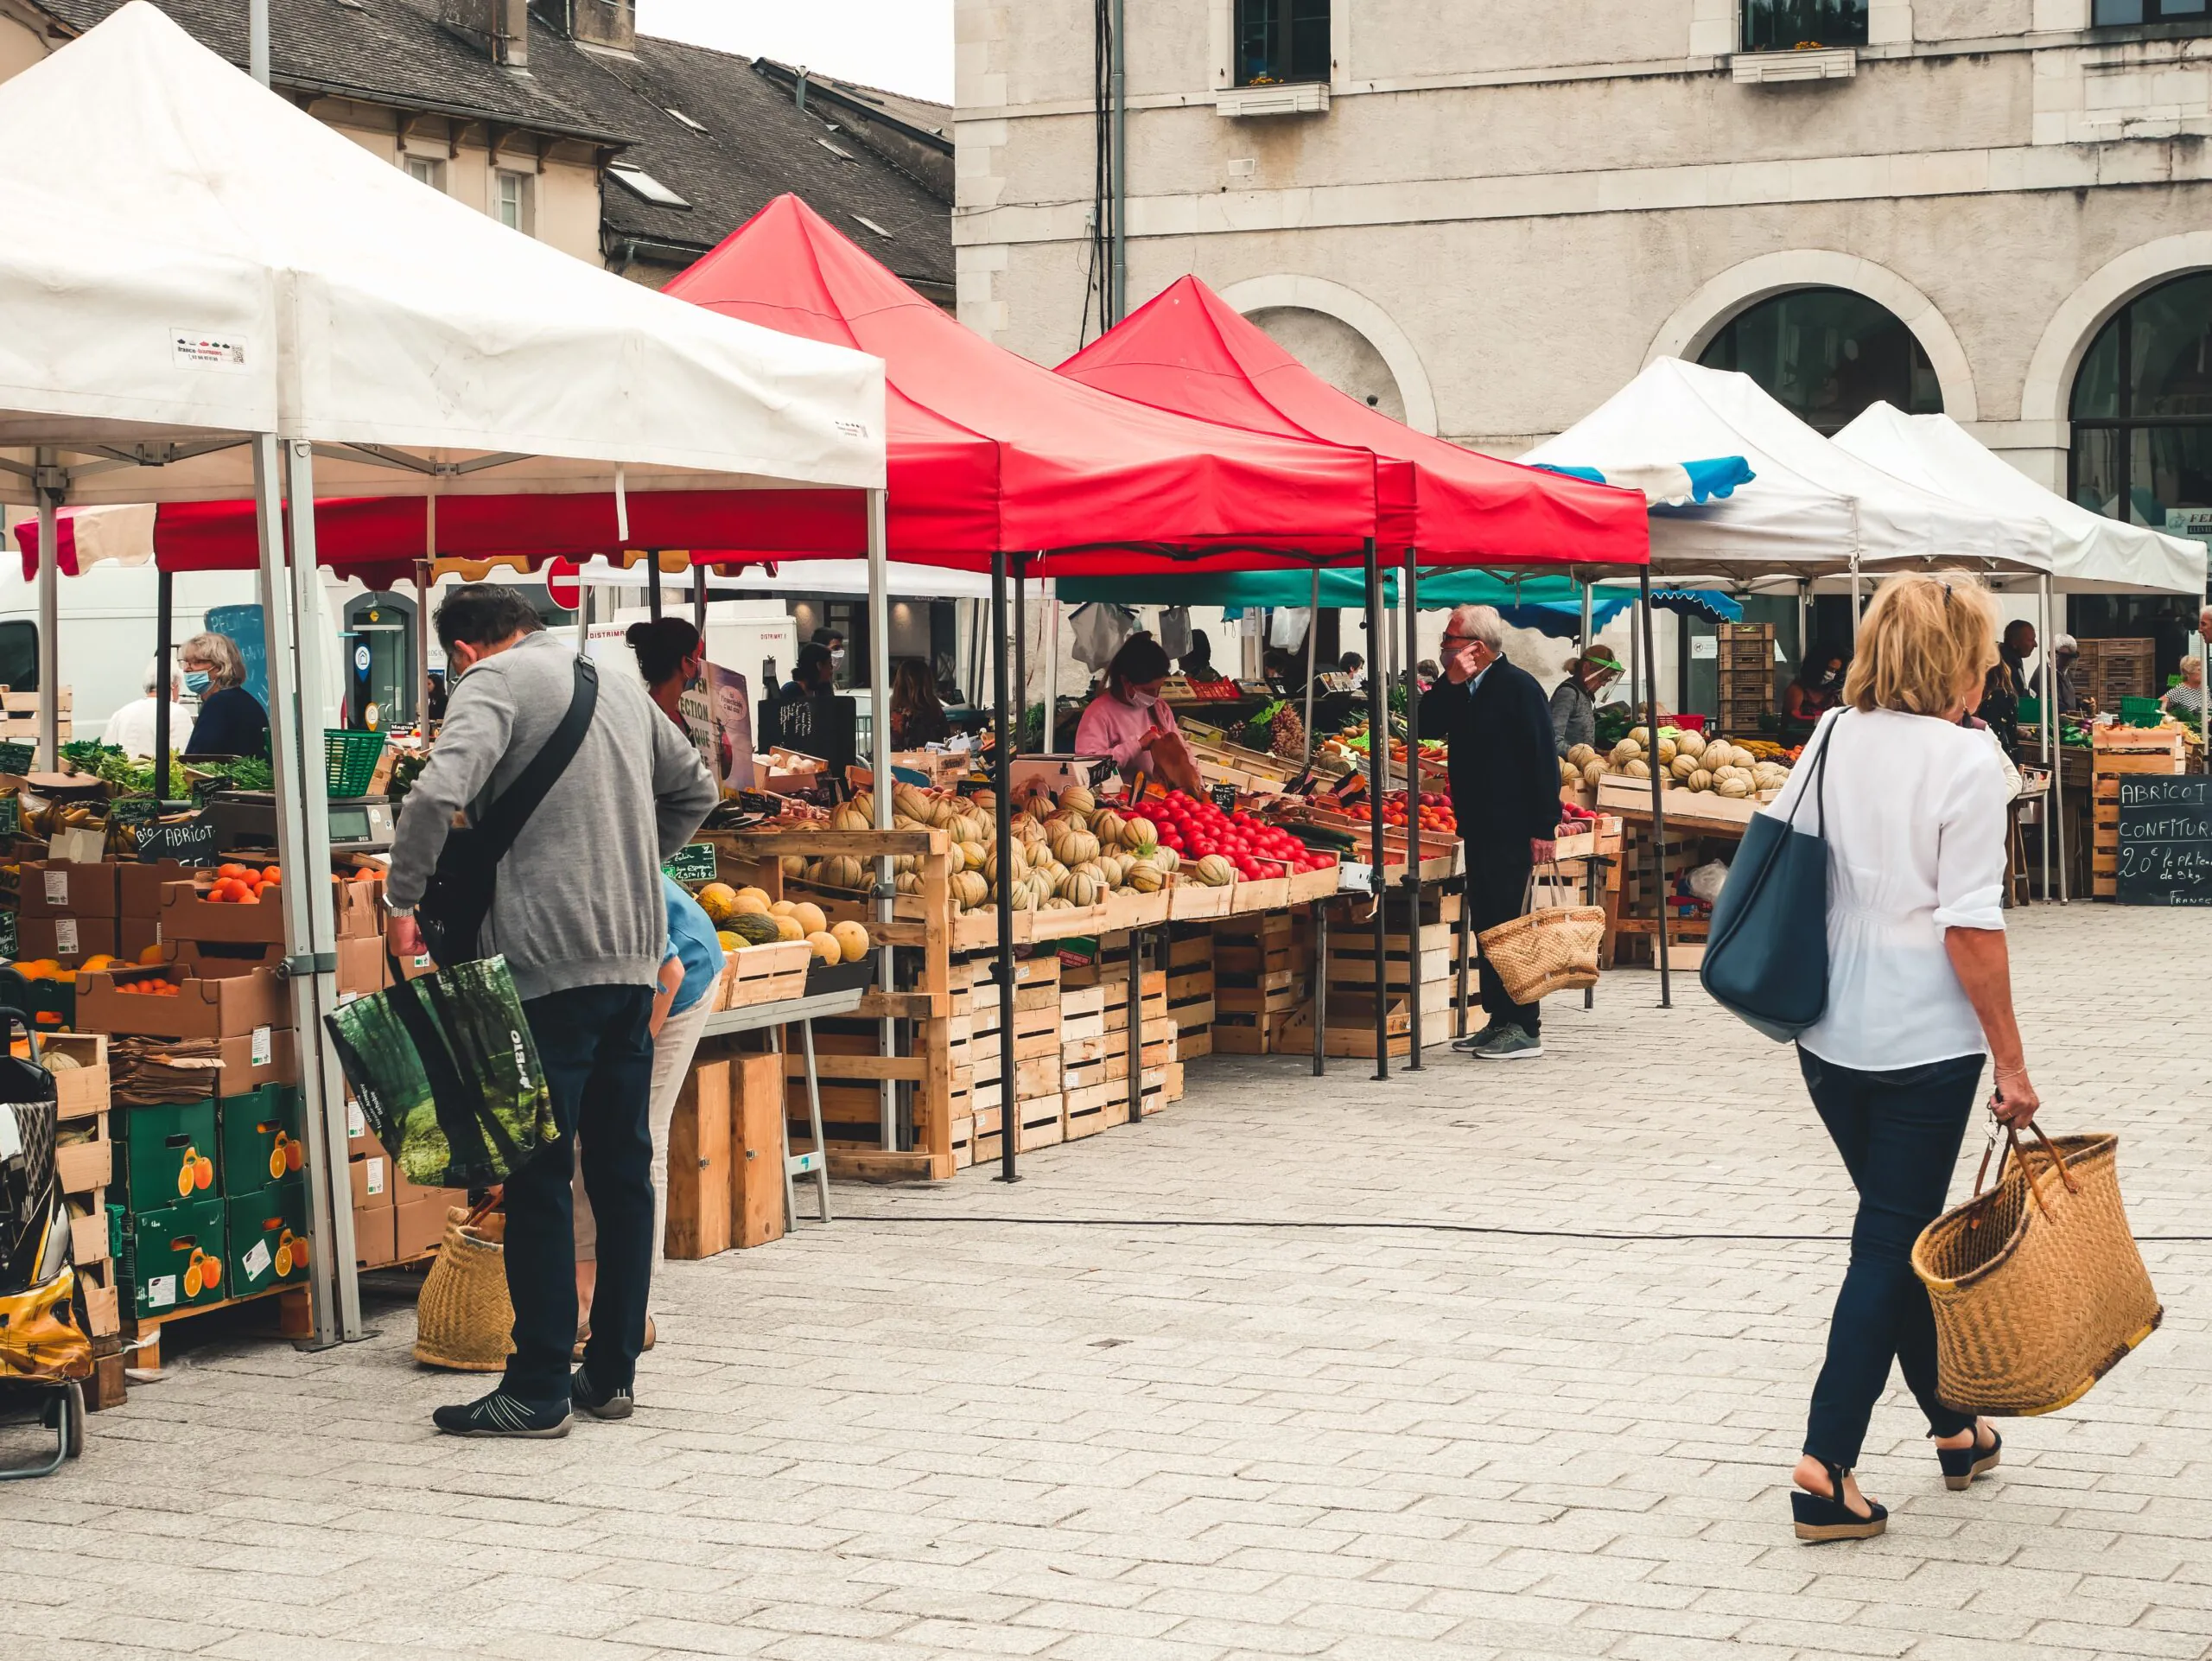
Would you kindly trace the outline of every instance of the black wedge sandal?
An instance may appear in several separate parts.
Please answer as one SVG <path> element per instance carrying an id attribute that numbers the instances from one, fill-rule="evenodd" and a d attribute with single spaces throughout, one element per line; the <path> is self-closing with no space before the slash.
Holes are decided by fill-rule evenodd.
<path id="1" fill-rule="evenodd" d="M 1818 1543 L 1871 1538 L 1885 1532 L 1887 1508 L 1869 1499 L 1870 1514 L 1864 1515 L 1851 1509 L 1844 1497 L 1846 1472 L 1840 1467 L 1821 1461 L 1831 1485 L 1832 1497 L 1822 1497 L 1796 1488 L 1790 1495 L 1796 1537 L 1804 1542 Z"/>
<path id="2" fill-rule="evenodd" d="M 2003 1443 L 2001 1435 L 1992 1426 L 1993 1442 L 1986 1450 L 1979 1446 L 1980 1424 L 1977 1421 L 1974 1440 L 1963 1448 L 1948 1448 L 1940 1447 L 1936 1449 L 1946 1487 L 1952 1491 L 1966 1491 L 1975 1479 L 1995 1468 L 1999 1463 Z"/>

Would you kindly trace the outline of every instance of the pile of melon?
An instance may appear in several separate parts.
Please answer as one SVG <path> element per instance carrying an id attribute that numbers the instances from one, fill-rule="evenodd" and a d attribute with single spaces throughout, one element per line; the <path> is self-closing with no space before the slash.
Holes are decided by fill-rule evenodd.
<path id="1" fill-rule="evenodd" d="M 1572 748 L 1562 765 L 1562 779 L 1569 764 L 1580 769 L 1580 780 L 1592 786 L 1604 775 L 1649 780 L 1656 768 L 1670 786 L 1732 798 L 1769 797 L 1788 781 L 1789 768 L 1779 762 L 1759 759 L 1748 749 L 1689 730 L 1662 726 L 1655 738 L 1649 729 L 1639 725 L 1603 755 L 1585 744 Z"/>
<path id="2" fill-rule="evenodd" d="M 807 901 L 771 901 L 766 892 L 756 887 L 736 888 L 721 882 L 709 882 L 696 896 L 727 951 L 785 942 L 805 941 L 823 963 L 858 962 L 868 950 L 868 933 L 862 923 L 849 920 L 831 925 L 820 907 Z"/>

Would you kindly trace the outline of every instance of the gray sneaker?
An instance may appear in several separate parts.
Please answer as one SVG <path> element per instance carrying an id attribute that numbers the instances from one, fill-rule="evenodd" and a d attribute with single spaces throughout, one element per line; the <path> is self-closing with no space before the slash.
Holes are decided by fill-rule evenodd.
<path id="1" fill-rule="evenodd" d="M 1486 1060 L 1513 1060 L 1541 1058 L 1544 1053 L 1541 1039 L 1516 1025 L 1503 1027 L 1496 1037 L 1473 1051 L 1475 1058 Z"/>
<path id="2" fill-rule="evenodd" d="M 1495 1018 L 1490 1018 L 1480 1029 L 1452 1041 L 1452 1048 L 1459 1053 L 1473 1053 L 1498 1037 L 1505 1025 Z"/>

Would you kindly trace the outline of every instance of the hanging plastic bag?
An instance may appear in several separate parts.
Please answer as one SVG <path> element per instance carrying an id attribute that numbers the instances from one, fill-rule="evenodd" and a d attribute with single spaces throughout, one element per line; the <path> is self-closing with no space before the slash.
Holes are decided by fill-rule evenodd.
<path id="1" fill-rule="evenodd" d="M 1107 602 L 1090 602 L 1076 608 L 1070 619 L 1072 639 L 1071 651 L 1076 660 L 1094 670 L 1104 670 L 1135 628 L 1136 614 L 1127 608 Z"/>
<path id="2" fill-rule="evenodd" d="M 1179 605 L 1160 608 L 1155 638 L 1170 659 L 1179 659 L 1190 653 L 1192 643 L 1189 609 L 1185 607 Z"/>
<path id="3" fill-rule="evenodd" d="M 501 1183 L 543 1145 L 559 1138 L 549 1089 L 511 973 L 502 956 L 454 965 L 353 1001 L 325 1017 L 346 1076 L 372 1131 L 407 1179 L 424 1187 L 485 1187 Z"/>
<path id="4" fill-rule="evenodd" d="M 1269 615 L 1268 644 L 1271 648 L 1295 651 L 1303 648 L 1313 614 L 1310 608 L 1303 607 L 1281 607 L 1274 609 Z"/>

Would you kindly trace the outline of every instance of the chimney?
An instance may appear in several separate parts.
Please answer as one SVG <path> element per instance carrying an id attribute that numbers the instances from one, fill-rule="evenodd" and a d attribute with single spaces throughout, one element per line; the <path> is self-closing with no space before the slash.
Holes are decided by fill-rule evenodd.
<path id="1" fill-rule="evenodd" d="M 528 60 L 528 0 L 441 0 L 439 19 L 442 26 L 494 62 L 517 67 L 526 67 Z"/>
<path id="2" fill-rule="evenodd" d="M 636 0 L 566 0 L 569 36 L 578 42 L 628 54 L 636 51 Z"/>

